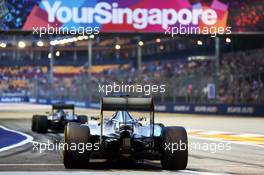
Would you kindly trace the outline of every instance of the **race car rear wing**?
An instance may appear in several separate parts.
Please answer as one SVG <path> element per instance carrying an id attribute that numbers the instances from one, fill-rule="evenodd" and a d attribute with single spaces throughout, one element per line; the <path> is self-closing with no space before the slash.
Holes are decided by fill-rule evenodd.
<path id="1" fill-rule="evenodd" d="M 101 100 L 101 110 L 106 111 L 116 111 L 120 110 L 131 111 L 154 111 L 154 106 L 153 99 L 151 98 L 138 98 L 120 97 L 103 97 Z"/>
<path id="2" fill-rule="evenodd" d="M 73 116 L 75 112 L 75 110 L 74 112 L 75 106 L 72 104 L 53 104 L 52 107 L 52 112 L 53 114 L 53 110 L 66 109 L 74 110 L 73 111 Z"/>
<path id="3" fill-rule="evenodd" d="M 153 138 L 154 136 L 154 105 L 153 98 L 142 98 L 122 97 L 104 97 L 102 98 L 101 99 L 101 109 L 100 122 L 101 130 L 100 139 L 100 143 L 102 143 L 103 127 L 103 111 L 141 111 L 150 112 L 150 134 Z"/>
<path id="4" fill-rule="evenodd" d="M 72 104 L 53 104 L 52 107 L 52 109 L 73 109 L 76 107 Z"/>

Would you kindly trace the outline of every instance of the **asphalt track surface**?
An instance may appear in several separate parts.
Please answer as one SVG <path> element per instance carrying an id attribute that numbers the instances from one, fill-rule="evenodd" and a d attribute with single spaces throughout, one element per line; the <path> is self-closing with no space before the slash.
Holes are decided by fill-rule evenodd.
<path id="1" fill-rule="evenodd" d="M 142 163 L 120 162 L 116 162 L 104 160 L 93 160 L 90 166 L 85 169 L 79 169 L 69 170 L 65 169 L 62 163 L 62 150 L 47 150 L 40 153 L 39 150 L 34 149 L 32 141 L 21 146 L 0 152 L 0 174 L 10 175 L 35 174 L 43 174 L 47 175 L 52 174 L 82 174 L 96 174 L 100 175 L 125 174 L 131 175 L 140 174 L 149 174 L 153 175 L 160 174 L 251 174 L 264 174 L 264 118 L 212 116 L 167 114 L 156 113 L 156 121 L 164 123 L 167 126 L 184 126 L 188 129 L 189 144 L 193 145 L 189 149 L 189 162 L 186 170 L 182 171 L 166 171 L 162 170 L 159 161 L 145 161 Z M 50 106 L 46 106 L 22 104 L 18 105 L 14 104 L 0 104 L 0 125 L 32 136 L 34 143 L 48 143 L 46 142 L 58 143 L 63 141 L 63 134 L 57 133 L 38 134 L 31 132 L 31 119 L 32 114 L 44 114 L 44 112 L 50 110 Z M 77 109 L 77 113 L 82 114 L 86 114 L 89 116 L 98 114 L 97 110 Z"/>

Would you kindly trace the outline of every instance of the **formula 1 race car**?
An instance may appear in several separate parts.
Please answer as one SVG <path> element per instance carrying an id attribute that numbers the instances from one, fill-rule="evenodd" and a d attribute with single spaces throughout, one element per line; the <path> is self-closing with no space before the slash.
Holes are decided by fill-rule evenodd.
<path id="1" fill-rule="evenodd" d="M 90 158 L 117 159 L 123 158 L 131 160 L 141 161 L 145 159 L 154 160 L 160 160 L 163 169 L 172 170 L 181 170 L 186 168 L 188 160 L 188 145 L 187 134 L 185 128 L 174 126 L 166 127 L 162 124 L 154 123 L 154 106 L 152 98 L 141 98 L 119 97 L 105 97 L 101 99 L 101 106 L 100 121 L 93 124 L 92 123 L 86 124 L 69 123 L 65 126 L 64 135 L 64 150 L 63 154 L 64 158 L 64 164 L 66 168 L 87 167 Z M 149 122 L 141 123 L 144 122 L 143 117 L 136 118 L 131 116 L 130 112 L 135 111 L 148 112 L 150 113 Z M 115 111 L 112 117 L 108 119 L 104 118 L 104 111 Z"/>
<path id="2" fill-rule="evenodd" d="M 76 115 L 75 112 L 74 105 L 56 104 L 54 105 L 52 105 L 52 109 L 51 113 L 47 113 L 47 115 L 33 115 L 32 119 L 32 123 L 31 127 L 32 131 L 40 133 L 46 133 L 48 129 L 50 129 L 56 131 L 63 131 L 65 125 L 69 122 L 76 122 L 82 124 L 86 123 L 88 121 L 88 117 L 84 115 Z"/>

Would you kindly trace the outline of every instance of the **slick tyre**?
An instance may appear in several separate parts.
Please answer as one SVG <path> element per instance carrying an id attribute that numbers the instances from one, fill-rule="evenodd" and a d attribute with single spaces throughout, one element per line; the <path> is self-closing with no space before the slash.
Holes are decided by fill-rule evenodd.
<path id="1" fill-rule="evenodd" d="M 64 133 L 64 144 L 63 161 L 65 168 L 71 169 L 76 168 L 82 168 L 87 166 L 89 162 L 89 156 L 90 152 L 86 150 L 72 149 L 71 150 L 71 145 L 75 145 L 77 149 L 79 144 L 86 144 L 90 142 L 90 130 L 88 126 L 77 123 L 70 122 L 65 126 Z"/>
<path id="2" fill-rule="evenodd" d="M 47 116 L 41 115 L 39 115 L 35 117 L 36 126 L 35 130 L 36 128 L 36 132 L 41 133 L 46 133 L 48 128 L 48 120 Z"/>
<path id="3" fill-rule="evenodd" d="M 37 115 L 33 115 L 31 122 L 31 129 L 34 133 L 36 130 L 36 125 L 37 119 Z"/>
<path id="4" fill-rule="evenodd" d="M 186 168 L 188 161 L 188 144 L 187 133 L 184 127 L 164 127 L 162 131 L 162 147 L 161 154 L 162 152 L 161 162 L 162 168 L 168 170 L 183 170 Z"/>

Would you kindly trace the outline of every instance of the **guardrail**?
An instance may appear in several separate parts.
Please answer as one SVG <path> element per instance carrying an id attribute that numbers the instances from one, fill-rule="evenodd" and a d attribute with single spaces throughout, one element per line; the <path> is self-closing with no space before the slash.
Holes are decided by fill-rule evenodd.
<path id="1" fill-rule="evenodd" d="M 218 115 L 222 115 L 257 116 L 264 116 L 264 104 L 256 105 L 243 105 L 221 104 L 158 104 L 156 105 L 155 106 L 155 111 L 160 112 L 180 113 L 189 114 L 201 114 Z M 95 102 L 87 102 L 81 101 L 65 100 L 63 101 L 55 99 L 38 98 L 22 97 L 15 96 L 13 97 L 0 97 L 0 102 L 3 103 L 21 103 L 44 104 L 54 104 L 64 102 L 62 103 L 69 104 L 73 104 L 78 107 L 87 108 L 99 109 L 100 108 L 100 104 Z"/>

